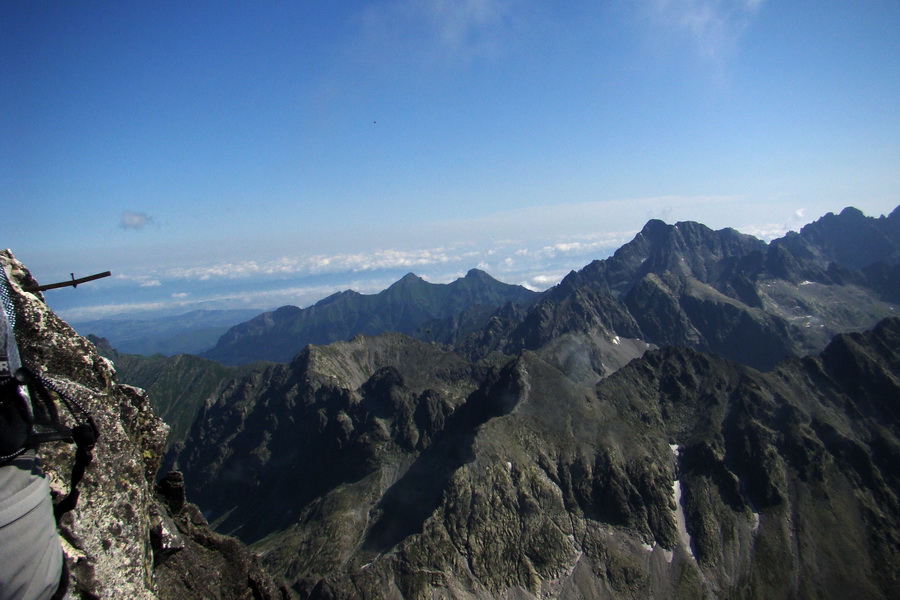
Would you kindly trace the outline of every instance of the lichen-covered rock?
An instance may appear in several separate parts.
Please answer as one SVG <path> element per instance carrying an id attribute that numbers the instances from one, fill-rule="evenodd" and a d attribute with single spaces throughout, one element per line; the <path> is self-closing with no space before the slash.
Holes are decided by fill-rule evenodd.
<path id="1" fill-rule="evenodd" d="M 117 383 L 114 366 L 48 308 L 39 293 L 24 292 L 23 287 L 37 284 L 25 268 L 8 250 L 0 252 L 0 266 L 8 271 L 17 313 L 16 336 L 23 362 L 82 404 L 93 416 L 101 433 L 92 460 L 79 487 L 81 493 L 76 508 L 62 518 L 59 531 L 71 576 L 70 593 L 77 598 L 127 598 L 131 599 L 182 598 L 277 598 L 288 597 L 257 564 L 254 556 L 238 541 L 211 533 L 195 508 L 167 500 L 155 492 L 155 478 L 169 428 L 155 414 L 144 391 Z M 62 443 L 48 443 L 41 446 L 39 454 L 55 497 L 67 493 L 75 448 Z M 189 521 L 183 515 L 195 511 L 197 519 Z"/>

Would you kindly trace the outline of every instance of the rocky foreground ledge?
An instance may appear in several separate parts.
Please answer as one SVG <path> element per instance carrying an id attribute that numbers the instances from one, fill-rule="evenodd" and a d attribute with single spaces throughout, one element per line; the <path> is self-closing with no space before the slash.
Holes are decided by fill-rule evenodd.
<path id="1" fill-rule="evenodd" d="M 101 433 L 92 462 L 80 486 L 81 494 L 77 507 L 63 518 L 59 531 L 71 576 L 70 593 L 76 598 L 176 599 L 291 598 L 290 593 L 260 568 L 256 556 L 237 540 L 212 532 L 196 506 L 185 502 L 180 473 L 169 474 L 157 487 L 156 478 L 169 427 L 155 415 L 145 391 L 118 383 L 112 363 L 98 354 L 94 346 L 61 320 L 44 303 L 41 294 L 22 291 L 38 283 L 9 250 L 0 251 L 0 266 L 8 272 L 17 313 L 16 336 L 24 362 L 76 398 L 93 414 Z M 46 444 L 39 451 L 54 495 L 66 494 L 75 449 L 64 444 Z"/>

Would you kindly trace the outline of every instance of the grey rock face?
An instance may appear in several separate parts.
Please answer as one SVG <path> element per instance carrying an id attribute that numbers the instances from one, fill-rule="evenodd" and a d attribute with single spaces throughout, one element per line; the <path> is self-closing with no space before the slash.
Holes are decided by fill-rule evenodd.
<path id="1" fill-rule="evenodd" d="M 35 283 L 23 265 L 8 251 L 1 251 L 0 266 L 9 270 L 17 313 L 16 336 L 24 362 L 70 394 L 93 414 L 101 435 L 94 450 L 94 458 L 81 483 L 77 508 L 63 517 L 59 532 L 72 578 L 70 589 L 75 598 L 279 598 L 284 596 L 243 545 L 209 532 L 201 516 L 189 521 L 183 514 L 197 509 L 186 504 L 176 511 L 155 493 L 155 477 L 169 428 L 155 415 L 143 390 L 118 384 L 112 363 L 99 355 L 91 343 L 80 337 L 45 305 L 39 295 L 21 291 L 21 286 Z M 47 443 L 39 451 L 55 496 L 67 493 L 74 449 L 64 444 Z M 208 592 L 196 592 L 204 581 Z M 220 581 L 235 582 L 231 585 L 219 585 Z"/>
<path id="2" fill-rule="evenodd" d="M 395 333 L 375 338 L 358 337 L 349 342 L 305 349 L 290 365 L 274 365 L 228 384 L 216 400 L 204 408 L 178 458 L 178 466 L 186 468 L 189 498 L 200 503 L 221 531 L 234 532 L 250 543 L 294 523 L 308 502 L 344 482 L 366 480 L 386 459 L 399 465 L 408 457 L 428 446 L 446 425 L 446 419 L 476 386 L 486 367 L 473 366 L 455 354 Z M 264 506 L 265 510 L 243 510 L 251 506 Z"/>

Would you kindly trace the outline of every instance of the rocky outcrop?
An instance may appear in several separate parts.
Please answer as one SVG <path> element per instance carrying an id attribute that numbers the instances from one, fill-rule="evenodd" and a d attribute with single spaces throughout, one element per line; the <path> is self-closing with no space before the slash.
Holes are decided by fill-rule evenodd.
<path id="1" fill-rule="evenodd" d="M 86 406 L 96 420 L 101 436 L 95 448 L 93 460 L 80 485 L 81 494 L 76 508 L 63 517 L 59 531 L 72 578 L 71 591 L 76 598 L 284 598 L 288 592 L 280 589 L 241 543 L 210 532 L 195 506 L 167 501 L 156 490 L 156 474 L 169 428 L 156 416 L 143 390 L 119 384 L 112 363 L 99 355 L 92 343 L 79 336 L 44 304 L 40 295 L 22 291 L 22 287 L 36 283 L 22 264 L 8 251 L 0 252 L 0 266 L 9 272 L 17 314 L 16 335 L 23 361 Z M 64 444 L 49 443 L 42 446 L 39 452 L 55 496 L 67 493 L 73 450 Z"/>

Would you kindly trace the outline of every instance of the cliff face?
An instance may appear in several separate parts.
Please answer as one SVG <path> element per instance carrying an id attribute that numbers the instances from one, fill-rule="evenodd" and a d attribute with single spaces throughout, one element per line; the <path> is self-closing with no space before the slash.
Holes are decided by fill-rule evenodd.
<path id="1" fill-rule="evenodd" d="M 249 552 L 235 540 L 210 532 L 197 508 L 184 502 L 176 478 L 168 480 L 165 497 L 156 490 L 155 479 L 168 428 L 154 413 L 144 391 L 117 383 L 113 364 L 99 355 L 92 344 L 78 335 L 46 306 L 39 295 L 22 291 L 22 286 L 36 284 L 26 269 L 7 250 L 0 253 L 0 264 L 9 274 L 17 312 L 16 335 L 23 361 L 82 403 L 95 417 L 101 436 L 94 450 L 94 459 L 80 485 L 81 494 L 76 508 L 63 518 L 59 531 L 72 577 L 71 592 L 77 598 L 277 598 L 283 595 Z M 74 448 L 58 443 L 43 444 L 39 452 L 55 496 L 67 492 Z"/>

